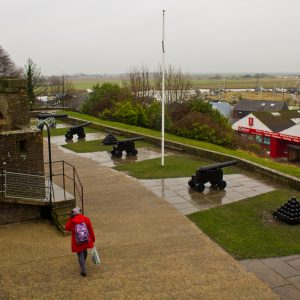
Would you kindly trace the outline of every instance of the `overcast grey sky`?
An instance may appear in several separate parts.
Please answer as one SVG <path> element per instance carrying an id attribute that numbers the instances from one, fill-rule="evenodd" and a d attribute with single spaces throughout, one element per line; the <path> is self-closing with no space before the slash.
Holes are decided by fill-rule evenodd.
<path id="1" fill-rule="evenodd" d="M 114 74 L 127 72 L 130 67 L 145 64 L 152 70 L 156 69 L 161 60 L 162 18 L 162 9 L 166 9 L 165 26 L 166 64 L 181 67 L 184 72 L 196 73 L 211 72 L 300 72 L 300 41 L 299 37 L 300 25 L 300 0 L 151 0 L 4 0 L 0 0 L 0 44 L 6 50 L 17 65 L 23 66 L 29 57 L 40 66 L 44 75 L 59 74 L 87 73 Z"/>

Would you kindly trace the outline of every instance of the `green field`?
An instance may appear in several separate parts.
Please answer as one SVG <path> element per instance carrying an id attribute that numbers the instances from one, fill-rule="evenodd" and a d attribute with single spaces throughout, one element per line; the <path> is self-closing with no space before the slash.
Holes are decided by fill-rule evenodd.
<path id="1" fill-rule="evenodd" d="M 122 85 L 122 81 L 120 77 L 120 79 L 104 79 L 101 78 L 97 79 L 90 79 L 76 80 L 72 80 L 72 82 L 76 90 L 92 89 L 92 87 L 98 84 L 101 85 L 106 82 Z"/>
<path id="2" fill-rule="evenodd" d="M 231 89 L 235 88 L 238 89 L 262 87 L 268 89 L 274 88 L 274 86 L 278 88 L 295 88 L 297 84 L 299 79 L 295 78 L 287 78 L 285 79 L 273 77 L 266 77 L 257 79 L 255 78 L 224 79 L 211 79 L 192 76 L 192 88 L 201 88 L 205 89 L 210 88 L 222 88 Z M 110 78 L 110 77 L 99 78 L 79 79 L 71 80 L 75 87 L 75 89 L 80 90 L 89 88 L 90 89 L 99 82 L 100 85 L 105 82 L 116 83 L 122 86 L 122 77 L 116 77 Z"/>
<path id="3" fill-rule="evenodd" d="M 274 84 L 276 88 L 295 88 L 299 80 L 295 78 L 286 79 L 271 77 L 265 77 L 257 79 L 255 78 L 251 78 L 229 79 L 202 79 L 198 78 L 196 79 L 192 79 L 192 83 L 193 87 L 198 88 L 224 88 L 229 89 L 233 88 L 240 89 L 251 88 L 253 89 L 258 87 L 262 87 L 268 89 L 274 88 Z"/>

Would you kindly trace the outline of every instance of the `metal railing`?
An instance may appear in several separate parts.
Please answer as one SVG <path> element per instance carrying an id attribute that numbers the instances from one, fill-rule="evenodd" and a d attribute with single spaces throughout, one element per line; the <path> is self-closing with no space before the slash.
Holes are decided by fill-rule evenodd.
<path id="1" fill-rule="evenodd" d="M 51 187 L 51 194 L 52 202 L 57 202 L 57 191 L 54 186 L 62 187 L 59 194 L 60 198 L 59 201 L 66 200 L 70 199 L 70 195 L 73 196 L 77 204 L 82 207 L 82 212 L 84 212 L 84 206 L 83 187 L 77 172 L 74 166 L 67 162 L 62 160 L 60 161 L 52 161 L 52 185 L 50 182 Z M 50 173 L 49 162 L 45 162 L 45 171 L 46 177 L 50 179 Z"/>
<path id="2" fill-rule="evenodd" d="M 10 168 L 0 168 L 0 198 L 19 198 L 24 199 L 46 201 L 50 203 L 54 203 L 57 201 L 63 201 L 73 199 L 75 199 L 77 205 L 81 206 L 83 213 L 84 211 L 83 187 L 77 172 L 74 166 L 62 160 L 63 161 L 56 161 L 52 162 L 52 180 L 50 180 L 50 173 L 49 162 L 44 163 L 44 173 Z"/>
<path id="3" fill-rule="evenodd" d="M 0 197 L 5 198 L 24 199 L 38 201 L 50 201 L 47 197 L 48 192 L 50 189 L 50 187 L 45 180 L 44 172 L 33 172 L 26 170 L 17 169 L 0 167 Z"/>

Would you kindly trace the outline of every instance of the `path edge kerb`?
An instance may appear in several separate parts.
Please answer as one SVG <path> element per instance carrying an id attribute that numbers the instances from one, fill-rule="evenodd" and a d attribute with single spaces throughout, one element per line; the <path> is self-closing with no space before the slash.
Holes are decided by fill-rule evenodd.
<path id="1" fill-rule="evenodd" d="M 268 168 L 247 160 L 233 156 L 224 154 L 218 152 L 184 144 L 168 140 L 165 140 L 165 148 L 177 149 L 186 153 L 201 156 L 201 157 L 220 162 L 224 162 L 228 160 L 236 160 L 238 167 L 246 170 L 255 172 L 271 177 L 280 184 L 287 185 L 292 188 L 300 191 L 300 180 L 296 177 Z M 145 140 L 154 144 L 160 145 L 161 139 L 156 137 L 145 135 L 131 131 L 129 131 L 114 127 L 91 122 L 93 123 L 88 126 L 96 129 L 103 130 L 109 130 L 122 133 L 127 137 L 143 136 Z M 72 124 L 77 124 L 84 119 L 82 119 L 71 117 L 66 117 L 66 121 Z"/>

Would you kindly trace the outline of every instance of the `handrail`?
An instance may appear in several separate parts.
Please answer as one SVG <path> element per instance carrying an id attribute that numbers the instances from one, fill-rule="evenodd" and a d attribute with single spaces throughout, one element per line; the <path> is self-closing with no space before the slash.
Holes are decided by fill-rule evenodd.
<path id="1" fill-rule="evenodd" d="M 63 160 L 58 160 L 60 161 L 52 161 L 52 169 L 53 175 L 52 173 L 53 178 L 58 176 L 62 176 L 62 178 L 63 184 L 62 182 L 64 193 L 64 197 L 66 197 L 65 190 L 66 192 L 66 179 L 69 179 L 73 183 L 72 190 L 73 195 L 77 203 L 77 200 L 80 201 L 81 209 L 82 207 L 82 211 L 84 214 L 83 186 L 79 177 L 78 173 L 73 165 Z M 53 167 L 58 164 L 61 164 L 61 171 L 57 173 L 56 174 L 54 170 L 53 172 Z M 71 175 L 68 174 L 66 166 L 71 168 Z M 46 162 L 45 165 L 49 165 L 49 162 Z"/>
<path id="2" fill-rule="evenodd" d="M 71 183 L 72 192 L 76 202 L 79 201 L 83 213 L 84 211 L 84 206 L 83 187 L 77 171 L 74 166 L 67 162 L 62 160 L 60 161 L 53 161 L 51 165 L 52 169 L 52 177 L 61 177 L 62 181 L 62 187 L 60 186 L 63 190 L 63 196 L 66 201 L 67 181 Z M 4 198 L 6 193 L 5 180 L 6 173 L 17 173 L 30 176 L 41 176 L 45 179 L 49 179 L 49 175 L 46 170 L 42 172 L 27 170 L 18 169 L 14 168 L 0 167 L 0 197 Z M 55 202 L 55 196 L 53 184 L 50 179 L 49 183 L 45 183 L 45 189 L 49 191 L 44 193 L 47 200 L 51 199 L 50 204 Z M 57 164 L 60 165 L 57 173 L 55 173 L 55 168 Z M 49 162 L 45 162 L 44 164 L 49 166 Z M 48 198 L 49 194 L 51 196 Z M 50 194 L 47 193 L 50 192 Z"/>

